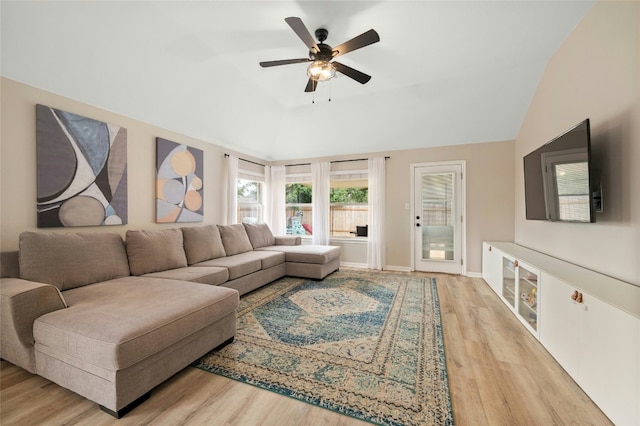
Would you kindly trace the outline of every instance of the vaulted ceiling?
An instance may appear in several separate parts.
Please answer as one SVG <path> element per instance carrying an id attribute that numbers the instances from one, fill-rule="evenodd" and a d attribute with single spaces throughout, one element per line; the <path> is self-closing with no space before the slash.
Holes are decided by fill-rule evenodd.
<path id="1" fill-rule="evenodd" d="M 3 76 L 108 110 L 269 161 L 514 139 L 549 59 L 592 6 L 594 1 L 245 1 L 45 1 L 1 1 L 1 71 Z M 335 46 L 373 27 L 380 34 L 381 42 L 341 56 L 340 62 L 373 76 L 364 86 L 342 75 L 320 85 L 315 94 L 303 93 L 307 80 L 305 63 L 261 69 L 259 61 L 306 57 L 308 49 L 283 20 L 290 16 L 300 17 L 311 33 L 320 26 L 330 31 L 326 43 Z"/>

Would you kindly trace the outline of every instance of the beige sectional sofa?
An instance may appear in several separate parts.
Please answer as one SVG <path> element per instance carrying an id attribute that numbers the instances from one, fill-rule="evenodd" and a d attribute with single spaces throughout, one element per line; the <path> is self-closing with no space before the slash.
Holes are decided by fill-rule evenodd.
<path id="1" fill-rule="evenodd" d="M 212 349 L 232 341 L 236 331 L 235 312 L 240 296 L 287 274 L 320 279 L 339 268 L 340 247 L 300 245 L 300 237 L 274 237 L 266 225 L 234 225 L 127 231 L 125 240 L 113 233 L 75 233 L 25 232 L 20 236 L 19 251 L 1 253 L 0 357 L 55 382 L 98 403 L 104 411 L 119 418 L 147 397 L 151 389 Z"/>

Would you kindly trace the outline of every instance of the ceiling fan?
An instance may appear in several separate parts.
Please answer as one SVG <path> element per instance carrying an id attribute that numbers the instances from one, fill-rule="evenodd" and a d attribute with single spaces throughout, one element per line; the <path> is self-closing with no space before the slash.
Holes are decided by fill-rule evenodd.
<path id="1" fill-rule="evenodd" d="M 372 77 L 339 62 L 333 61 L 336 57 L 380 41 L 379 35 L 375 30 L 371 29 L 349 40 L 334 48 L 324 43 L 328 36 L 328 31 L 322 27 L 314 31 L 318 45 L 300 18 L 296 17 L 289 17 L 284 19 L 293 30 L 309 49 L 309 58 L 301 58 L 260 62 L 260 66 L 268 67 L 307 62 L 311 62 L 307 70 L 309 79 L 304 92 L 315 92 L 318 82 L 329 80 L 335 76 L 336 71 L 341 73 L 363 84 L 367 83 Z"/>

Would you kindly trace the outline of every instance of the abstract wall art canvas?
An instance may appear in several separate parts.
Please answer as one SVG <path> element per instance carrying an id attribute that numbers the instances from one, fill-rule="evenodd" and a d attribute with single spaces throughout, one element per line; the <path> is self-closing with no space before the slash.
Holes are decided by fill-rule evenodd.
<path id="1" fill-rule="evenodd" d="M 157 170 L 156 223 L 199 222 L 203 220 L 203 151 L 201 150 L 160 138 L 156 138 Z"/>
<path id="2" fill-rule="evenodd" d="M 62 227 L 116 225 L 126 224 L 128 219 L 127 202 L 127 129 L 122 127 L 41 105 L 36 105 L 37 184 L 37 219 L 38 227 Z"/>

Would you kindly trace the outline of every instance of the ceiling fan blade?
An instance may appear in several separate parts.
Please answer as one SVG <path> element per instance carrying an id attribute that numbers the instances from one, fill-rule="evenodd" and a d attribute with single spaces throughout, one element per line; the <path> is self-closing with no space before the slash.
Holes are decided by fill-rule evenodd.
<path id="1" fill-rule="evenodd" d="M 316 90 L 318 83 L 319 82 L 310 78 L 308 81 L 307 86 L 306 84 L 305 92 L 313 92 Z"/>
<path id="2" fill-rule="evenodd" d="M 261 67 L 269 67 L 282 65 L 293 64 L 297 63 L 310 62 L 310 59 L 306 58 L 298 58 L 296 59 L 279 60 L 269 61 L 264 61 L 259 63 Z"/>
<path id="3" fill-rule="evenodd" d="M 292 29 L 310 50 L 317 52 L 321 52 L 315 41 L 313 37 L 304 24 L 300 18 L 296 17 L 289 17 L 284 19 Z"/>
<path id="4" fill-rule="evenodd" d="M 380 41 L 378 33 L 375 30 L 371 29 L 334 48 L 333 49 L 333 57 L 337 57 L 344 54 L 361 48 Z"/>
<path id="5" fill-rule="evenodd" d="M 337 71 L 357 81 L 362 84 L 367 83 L 371 78 L 371 76 L 354 69 L 341 63 L 333 61 L 332 64 Z"/>

